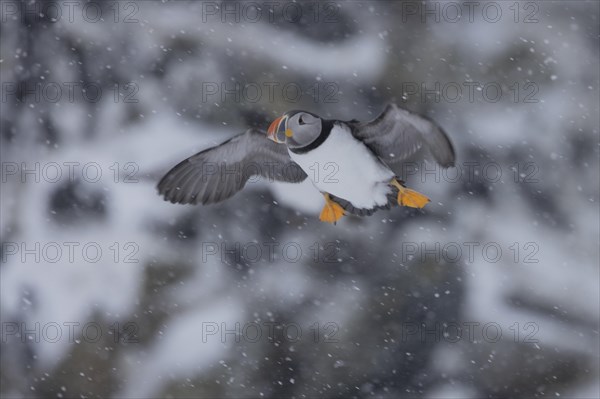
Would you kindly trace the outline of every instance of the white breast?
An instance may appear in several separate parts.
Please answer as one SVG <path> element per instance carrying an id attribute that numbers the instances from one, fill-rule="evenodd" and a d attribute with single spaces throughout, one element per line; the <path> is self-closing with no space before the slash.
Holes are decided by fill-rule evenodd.
<path id="1" fill-rule="evenodd" d="M 348 201 L 355 207 L 369 209 L 387 204 L 387 195 L 391 190 L 388 184 L 395 174 L 377 158 L 373 154 L 363 143 L 353 137 L 348 127 L 336 123 L 327 139 L 318 147 L 305 154 L 296 154 L 289 151 L 291 157 L 307 174 L 314 184 L 320 191 L 329 193 Z"/>

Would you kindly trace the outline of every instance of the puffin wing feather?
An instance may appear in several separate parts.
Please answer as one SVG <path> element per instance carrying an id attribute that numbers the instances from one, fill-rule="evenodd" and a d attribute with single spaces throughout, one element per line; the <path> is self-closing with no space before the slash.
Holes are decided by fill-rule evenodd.
<path id="1" fill-rule="evenodd" d="M 250 177 L 256 175 L 279 181 L 295 183 L 303 181 L 307 175 L 290 157 L 286 146 L 269 140 L 264 132 L 254 129 L 248 130 L 232 138 L 219 145 L 202 151 L 184 160 L 171 169 L 160 181 L 157 187 L 159 192 L 168 202 L 185 204 L 190 203 L 194 204 L 198 203 L 207 204 L 220 202 L 232 196 L 243 188 Z"/>
<path id="2" fill-rule="evenodd" d="M 424 157 L 427 152 L 443 167 L 453 166 L 455 161 L 455 152 L 452 144 L 448 136 L 443 129 L 432 121 L 426 118 L 399 107 L 395 104 L 389 104 L 379 116 L 370 122 L 351 122 L 353 135 L 360 140 L 400 177 L 402 163 L 416 160 Z"/>

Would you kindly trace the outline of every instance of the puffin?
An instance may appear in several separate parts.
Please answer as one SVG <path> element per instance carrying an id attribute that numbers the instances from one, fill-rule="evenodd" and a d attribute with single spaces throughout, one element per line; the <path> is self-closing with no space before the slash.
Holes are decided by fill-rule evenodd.
<path id="1" fill-rule="evenodd" d="M 222 202 L 240 191 L 251 177 L 258 176 L 277 181 L 296 183 L 309 179 L 322 194 L 325 202 L 319 217 L 321 221 L 335 224 L 345 215 L 368 216 L 379 210 L 399 206 L 422 208 L 430 201 L 428 197 L 407 187 L 401 177 L 404 164 L 430 158 L 446 169 L 455 165 L 455 150 L 446 132 L 432 120 L 390 103 L 379 116 L 368 122 L 323 119 L 310 111 L 294 110 L 286 112 L 271 123 L 266 132 L 252 128 L 214 147 L 206 149 L 182 161 L 167 172 L 157 185 L 158 192 L 167 202 L 183 204 L 210 204 Z"/>

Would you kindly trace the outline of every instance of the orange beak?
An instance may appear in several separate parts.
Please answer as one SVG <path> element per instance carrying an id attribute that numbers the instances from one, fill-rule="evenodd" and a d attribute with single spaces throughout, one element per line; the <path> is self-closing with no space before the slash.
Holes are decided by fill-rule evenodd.
<path id="1" fill-rule="evenodd" d="M 287 116 L 283 114 L 283 116 L 276 118 L 270 125 L 267 131 L 267 137 L 271 140 L 277 143 L 285 143 L 285 132 L 286 128 Z"/>

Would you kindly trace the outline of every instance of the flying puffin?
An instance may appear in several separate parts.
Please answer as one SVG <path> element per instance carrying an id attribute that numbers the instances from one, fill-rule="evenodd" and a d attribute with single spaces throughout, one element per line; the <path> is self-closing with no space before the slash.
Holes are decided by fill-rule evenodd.
<path id="1" fill-rule="evenodd" d="M 159 194 L 172 203 L 210 204 L 223 201 L 241 190 L 251 176 L 258 175 L 279 181 L 298 183 L 308 178 L 324 196 L 325 204 L 320 215 L 320 221 L 335 223 L 345 214 L 370 215 L 376 210 L 398 205 L 422 209 L 430 200 L 426 196 L 406 187 L 401 179 L 402 164 L 425 157 L 428 153 L 443 167 L 454 166 L 455 153 L 451 142 L 445 132 L 432 121 L 401 108 L 391 103 L 379 116 L 370 122 L 327 120 L 307 111 L 290 111 L 274 120 L 265 133 L 255 129 L 249 129 L 217 146 L 202 151 L 181 162 L 170 170 L 158 183 Z"/>

